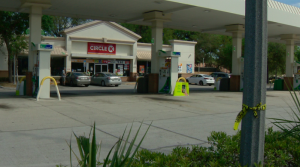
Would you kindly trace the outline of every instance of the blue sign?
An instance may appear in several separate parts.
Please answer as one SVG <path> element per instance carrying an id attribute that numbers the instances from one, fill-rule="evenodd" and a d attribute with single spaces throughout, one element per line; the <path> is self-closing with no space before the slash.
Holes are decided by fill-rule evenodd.
<path id="1" fill-rule="evenodd" d="M 47 44 L 41 44 L 40 47 L 42 49 L 53 49 L 53 45 Z"/>
<path id="2" fill-rule="evenodd" d="M 181 52 L 173 52 L 173 55 L 180 56 L 181 54 Z"/>

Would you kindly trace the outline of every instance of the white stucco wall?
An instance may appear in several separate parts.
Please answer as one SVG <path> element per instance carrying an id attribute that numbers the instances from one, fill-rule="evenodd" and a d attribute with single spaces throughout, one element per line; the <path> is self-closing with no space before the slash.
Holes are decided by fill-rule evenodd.
<path id="1" fill-rule="evenodd" d="M 74 53 L 87 54 L 87 42 L 79 42 L 75 41 L 71 43 L 71 49 L 72 47 L 71 53 Z"/>
<path id="2" fill-rule="evenodd" d="M 132 47 L 133 49 L 133 46 L 127 45 L 121 45 L 117 44 L 116 47 L 116 55 L 127 56 L 131 56 L 133 55 L 132 51 L 133 51 Z"/>
<path id="3" fill-rule="evenodd" d="M 116 44 L 116 59 L 120 59 L 120 56 L 132 56 L 130 72 L 136 72 L 136 65 L 137 43 L 138 39 L 131 34 L 106 22 L 102 22 L 102 23 L 87 27 L 76 30 L 77 31 L 67 33 L 66 36 L 67 41 L 66 42 L 67 47 L 66 47 L 69 54 L 75 53 L 78 54 L 82 54 L 83 59 L 87 54 L 87 50 L 88 42 L 97 42 L 95 39 L 103 39 L 112 40 L 115 42 L 106 42 Z M 69 56 L 66 61 L 67 66 L 71 66 L 71 57 Z M 76 37 L 77 39 L 73 41 L 72 37 Z M 99 55 L 99 59 L 101 59 L 101 55 Z M 124 59 L 128 59 L 128 57 L 124 57 Z M 113 60 L 114 55 L 111 56 Z M 104 43 L 103 41 L 98 43 Z M 122 41 L 126 41 L 125 43 Z"/>
<path id="4" fill-rule="evenodd" d="M 131 45 L 126 45 L 116 44 L 116 55 L 121 56 L 131 56 L 133 55 L 132 51 L 133 53 L 133 46 Z M 88 49 L 87 47 L 88 43 L 86 42 L 81 42 L 75 41 L 71 44 L 72 49 L 72 53 L 87 54 L 87 49 Z"/>
<path id="5" fill-rule="evenodd" d="M 89 27 L 79 30 L 75 32 L 69 33 L 68 36 L 72 36 L 90 38 L 105 38 L 110 39 L 127 40 L 136 41 L 137 39 L 125 32 L 121 31 L 113 26 L 104 22 L 100 24 L 99 24 Z"/>

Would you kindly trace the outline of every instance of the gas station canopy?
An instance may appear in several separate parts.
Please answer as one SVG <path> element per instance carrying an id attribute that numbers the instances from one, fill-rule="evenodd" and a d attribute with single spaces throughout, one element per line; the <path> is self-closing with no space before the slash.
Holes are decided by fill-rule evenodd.
<path id="1" fill-rule="evenodd" d="M 52 15 L 73 17 L 98 20 L 112 21 L 120 23 L 128 23 L 142 25 L 151 25 L 150 22 L 143 21 L 143 14 L 152 11 L 160 11 L 166 14 L 172 13 L 172 20 L 164 23 L 164 27 L 169 28 L 225 35 L 231 36 L 233 34 L 226 31 L 225 26 L 230 25 L 245 24 L 245 0 L 161 0 L 80 0 L 1 0 L 0 9 L 4 11 L 25 12 L 30 12 L 26 5 L 38 4 L 44 6 L 43 14 L 48 15 Z M 268 0 L 268 28 L 269 40 L 276 42 L 285 42 L 280 40 L 280 36 L 283 34 L 300 34 L 300 8 L 295 7 L 281 3 L 276 1 Z"/>

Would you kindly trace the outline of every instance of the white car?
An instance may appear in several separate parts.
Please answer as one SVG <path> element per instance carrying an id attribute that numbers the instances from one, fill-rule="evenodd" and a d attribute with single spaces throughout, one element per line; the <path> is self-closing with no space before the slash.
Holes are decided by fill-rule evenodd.
<path id="1" fill-rule="evenodd" d="M 194 75 L 190 77 L 186 78 L 187 82 L 191 84 L 198 84 L 202 86 L 205 85 L 210 85 L 208 86 L 214 85 L 215 82 L 214 78 L 208 75 L 204 74 L 198 74 Z"/>

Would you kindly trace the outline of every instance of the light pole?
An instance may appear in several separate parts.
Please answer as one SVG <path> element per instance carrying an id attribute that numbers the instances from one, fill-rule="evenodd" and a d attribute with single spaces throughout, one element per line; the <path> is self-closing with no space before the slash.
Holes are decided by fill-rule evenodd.
<path id="1" fill-rule="evenodd" d="M 266 86 L 267 64 L 267 41 L 268 37 L 267 28 L 267 0 L 248 0 L 246 3 L 245 35 L 245 58 L 244 75 L 243 104 L 245 106 L 246 114 L 242 120 L 240 155 L 240 162 L 242 166 L 253 166 L 260 163 L 263 164 L 264 158 L 265 121 L 265 107 L 258 107 L 256 111 L 247 107 L 266 106 L 265 105 L 266 101 Z"/>

